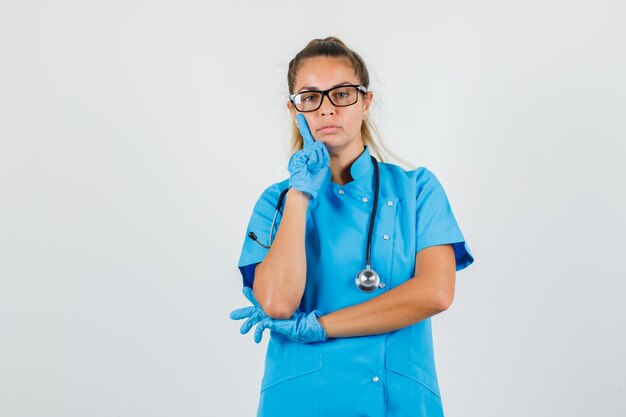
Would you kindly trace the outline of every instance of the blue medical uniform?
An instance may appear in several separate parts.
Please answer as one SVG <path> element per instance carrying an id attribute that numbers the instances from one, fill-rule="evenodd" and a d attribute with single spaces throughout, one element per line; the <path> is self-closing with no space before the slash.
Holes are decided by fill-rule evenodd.
<path id="1" fill-rule="evenodd" d="M 474 260 L 456 220 L 442 185 L 431 171 L 424 167 L 408 171 L 397 165 L 379 162 L 380 186 L 377 211 L 371 243 L 371 267 L 378 272 L 384 285 L 369 293 L 359 290 L 355 283 L 355 274 L 365 267 L 367 236 L 374 195 L 374 168 L 366 145 L 363 152 L 349 168 L 353 181 L 342 185 L 327 180 L 318 192 L 317 198 L 310 201 L 307 213 L 305 239 L 307 267 L 306 287 L 298 311 L 309 312 L 316 309 L 325 314 L 369 300 L 391 290 L 414 276 L 416 252 L 433 245 L 452 244 L 455 255 L 457 272 L 469 266 Z M 434 359 L 430 318 L 398 330 L 377 335 L 328 339 L 322 342 L 303 344 L 292 342 L 279 333 L 271 331 L 265 359 L 265 368 L 261 386 L 257 417 L 324 417 L 329 416 L 366 417 L 444 416 Z M 256 203 L 248 225 L 238 266 L 242 274 L 243 284 L 252 287 L 255 265 L 262 261 L 269 250 L 246 236 L 251 231 L 266 245 L 280 192 L 289 186 L 286 179 L 265 188 Z M 275 237 L 282 214 L 282 209 L 276 218 Z"/>

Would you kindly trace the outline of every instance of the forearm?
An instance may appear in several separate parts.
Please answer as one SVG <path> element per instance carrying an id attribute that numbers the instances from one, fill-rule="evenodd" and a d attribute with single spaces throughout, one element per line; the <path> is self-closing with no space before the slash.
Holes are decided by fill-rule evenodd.
<path id="1" fill-rule="evenodd" d="M 272 244 L 263 262 L 257 265 L 253 286 L 254 295 L 263 309 L 271 318 L 286 319 L 296 310 L 300 303 L 303 295 L 306 283 L 306 263 L 305 240 L 306 218 L 310 197 L 304 193 L 292 188 L 287 193 L 281 222 Z"/>
<path id="2" fill-rule="evenodd" d="M 441 312 L 447 308 L 441 300 L 446 298 L 442 296 L 442 288 L 433 280 L 419 276 L 410 279 L 398 286 L 372 299 L 357 305 L 347 307 L 319 317 L 318 321 L 324 328 L 328 338 L 335 337 L 347 337 L 380 334 L 400 329 L 418 322 Z"/>

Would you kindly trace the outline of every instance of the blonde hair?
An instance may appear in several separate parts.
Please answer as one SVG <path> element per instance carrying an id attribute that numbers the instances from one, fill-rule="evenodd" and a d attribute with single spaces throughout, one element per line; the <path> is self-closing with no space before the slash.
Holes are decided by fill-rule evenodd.
<path id="1" fill-rule="evenodd" d="M 369 89 L 369 73 L 363 60 L 360 55 L 347 47 L 343 41 L 336 37 L 332 36 L 322 39 L 313 39 L 291 60 L 289 64 L 287 77 L 289 94 L 293 94 L 298 70 L 304 60 L 310 58 L 321 56 L 342 58 L 347 60 L 353 69 L 360 84 Z M 387 156 L 390 156 L 414 169 L 412 166 L 385 148 L 379 133 L 371 119 L 367 118 L 362 121 L 361 128 L 361 134 L 364 145 L 368 146 L 370 154 L 376 156 L 379 161 L 384 162 L 388 160 Z M 299 150 L 303 149 L 303 139 L 295 123 L 291 123 L 291 155 Z"/>

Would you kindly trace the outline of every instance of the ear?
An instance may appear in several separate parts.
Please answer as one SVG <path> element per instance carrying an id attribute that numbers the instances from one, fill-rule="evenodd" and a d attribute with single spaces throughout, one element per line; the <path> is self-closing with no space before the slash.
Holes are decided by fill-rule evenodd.
<path id="1" fill-rule="evenodd" d="M 290 112 L 292 117 L 293 122 L 297 125 L 297 122 L 296 117 L 297 113 L 295 108 L 291 102 L 292 101 L 287 100 L 286 105 Z"/>
<path id="2" fill-rule="evenodd" d="M 363 97 L 363 105 L 364 117 L 367 117 L 368 115 L 373 98 L 374 93 L 372 91 L 368 91 Z"/>

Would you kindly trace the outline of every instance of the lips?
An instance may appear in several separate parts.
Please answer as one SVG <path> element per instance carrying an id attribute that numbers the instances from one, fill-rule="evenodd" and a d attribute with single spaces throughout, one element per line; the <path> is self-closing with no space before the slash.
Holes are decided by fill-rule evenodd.
<path id="1" fill-rule="evenodd" d="M 318 132 L 323 133 L 333 133 L 340 129 L 340 127 L 333 125 L 326 125 L 328 126 L 324 126 L 319 129 L 318 128 Z"/>

